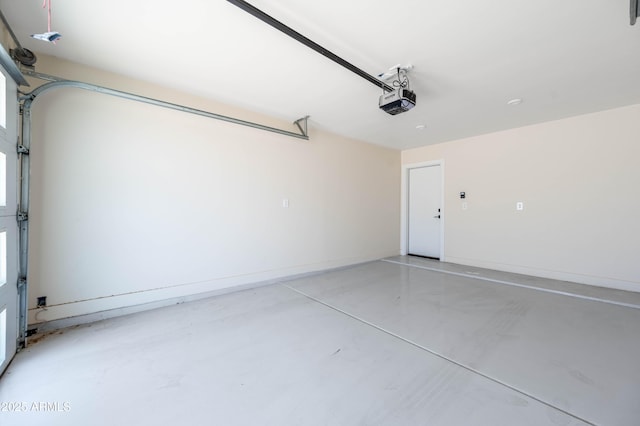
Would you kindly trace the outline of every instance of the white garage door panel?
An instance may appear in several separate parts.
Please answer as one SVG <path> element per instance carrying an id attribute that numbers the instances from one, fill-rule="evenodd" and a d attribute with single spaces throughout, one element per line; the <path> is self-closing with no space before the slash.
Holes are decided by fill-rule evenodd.
<path id="1" fill-rule="evenodd" d="M 0 102 L 2 106 L 0 110 L 0 172 L 0 375 L 4 371 L 15 354 L 18 331 L 18 311 L 17 276 L 18 270 L 17 223 L 16 219 L 17 201 L 17 157 L 16 150 L 18 117 L 17 112 L 17 89 L 16 85 L 6 71 L 0 67 L 1 74 L 0 79 Z"/>

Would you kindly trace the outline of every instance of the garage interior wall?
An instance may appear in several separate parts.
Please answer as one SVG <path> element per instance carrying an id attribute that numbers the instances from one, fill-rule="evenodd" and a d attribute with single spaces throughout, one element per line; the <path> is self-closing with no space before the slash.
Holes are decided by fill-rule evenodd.
<path id="1" fill-rule="evenodd" d="M 31 187 L 29 291 L 30 324 L 197 294 L 381 258 L 399 253 L 400 202 L 400 152 L 333 135 L 310 125 L 310 142 L 82 90 L 65 88 L 47 93 L 34 102 Z M 296 130 L 291 122 L 280 121 L 183 93 L 41 55 L 36 70 L 69 79 L 84 81 L 284 129 Z M 35 309 L 36 297 L 47 296 L 47 310 Z M 43 82 L 30 79 L 34 86 Z"/>
<path id="2" fill-rule="evenodd" d="M 640 104 L 419 148 L 402 152 L 402 166 L 441 159 L 445 161 L 445 261 L 640 292 L 640 199 L 638 195 L 640 146 L 638 128 L 640 121 Z M 515 205 L 522 201 L 524 209 L 518 212 Z M 466 199 L 460 199 L 461 191 L 466 192 Z"/>

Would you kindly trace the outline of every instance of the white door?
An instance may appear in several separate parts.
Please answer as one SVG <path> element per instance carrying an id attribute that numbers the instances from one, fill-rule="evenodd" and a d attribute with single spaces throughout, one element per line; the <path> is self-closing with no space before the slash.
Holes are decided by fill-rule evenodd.
<path id="1" fill-rule="evenodd" d="M 429 166 L 409 169 L 408 184 L 408 254 L 440 259 L 441 235 L 441 213 L 442 182 L 440 165 Z"/>
<path id="2" fill-rule="evenodd" d="M 0 67 L 0 237 L 0 375 L 4 371 L 16 352 L 16 345 L 18 334 L 18 299 L 17 286 L 18 264 L 18 230 L 16 217 L 17 207 L 17 136 L 18 114 L 17 88 L 15 83 L 2 67 Z"/>

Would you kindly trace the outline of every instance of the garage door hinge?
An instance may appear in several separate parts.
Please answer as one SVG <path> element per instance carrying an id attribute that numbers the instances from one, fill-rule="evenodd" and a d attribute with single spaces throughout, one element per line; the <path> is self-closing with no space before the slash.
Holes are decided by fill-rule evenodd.
<path id="1" fill-rule="evenodd" d="M 17 214 L 17 218 L 18 222 L 28 221 L 28 212 L 18 212 Z"/>
<path id="2" fill-rule="evenodd" d="M 18 286 L 19 288 L 27 285 L 27 279 L 24 277 L 22 277 L 18 279 Z"/>
<path id="3" fill-rule="evenodd" d="M 29 148 L 26 147 L 22 145 L 18 145 L 17 148 L 17 153 L 20 154 L 24 154 L 28 155 L 29 153 Z"/>

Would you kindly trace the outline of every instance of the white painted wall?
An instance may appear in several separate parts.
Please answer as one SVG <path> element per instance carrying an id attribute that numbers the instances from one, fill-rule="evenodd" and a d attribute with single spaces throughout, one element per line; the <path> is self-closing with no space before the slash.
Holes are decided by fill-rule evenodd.
<path id="1" fill-rule="evenodd" d="M 312 127 L 309 142 L 76 89 L 61 89 L 38 98 L 33 108 L 32 189 L 29 288 L 30 324 L 205 292 L 360 262 L 398 254 L 400 191 L 400 152 L 335 136 Z M 91 82 L 283 128 L 294 129 L 290 122 L 282 122 L 185 94 L 45 57 L 39 59 L 38 71 Z M 36 296 L 48 296 L 48 310 L 35 309 Z M 290 207 L 282 207 L 286 197 Z"/>
<path id="2" fill-rule="evenodd" d="M 639 142 L 640 104 L 627 107 L 404 151 L 401 156 L 403 165 L 439 159 L 445 159 L 445 260 L 452 262 L 622 289 L 640 291 L 640 191 Z M 516 211 L 516 202 L 524 202 L 524 211 Z M 458 199 L 461 191 L 466 191 L 466 200 Z M 462 210 L 462 201 L 467 202 L 468 210 Z"/>

